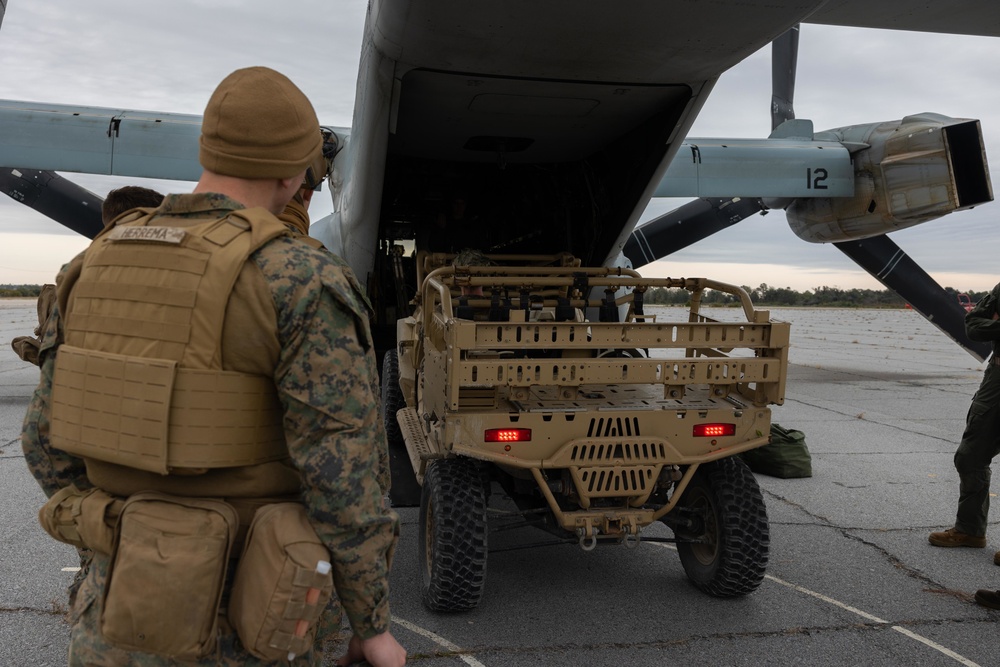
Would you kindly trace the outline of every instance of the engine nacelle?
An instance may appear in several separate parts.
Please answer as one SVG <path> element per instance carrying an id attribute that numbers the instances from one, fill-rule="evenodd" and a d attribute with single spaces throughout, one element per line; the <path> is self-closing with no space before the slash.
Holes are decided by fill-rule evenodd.
<path id="1" fill-rule="evenodd" d="M 815 140 L 842 142 L 851 149 L 855 175 L 855 194 L 853 198 L 796 199 L 785 209 L 788 223 L 797 236 L 809 242 L 822 243 L 861 239 L 909 227 L 992 200 L 993 196 L 979 120 L 955 119 L 932 113 L 924 113 L 889 122 L 840 128 L 816 134 Z"/>

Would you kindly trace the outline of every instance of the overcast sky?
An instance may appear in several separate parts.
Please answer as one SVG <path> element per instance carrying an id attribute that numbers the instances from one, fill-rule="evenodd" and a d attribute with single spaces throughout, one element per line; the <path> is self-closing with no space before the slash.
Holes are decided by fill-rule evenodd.
<path id="1" fill-rule="evenodd" d="M 0 98 L 55 103 L 200 114 L 215 85 L 234 68 L 264 64 L 287 74 L 311 99 L 323 124 L 350 126 L 366 0 L 266 0 L 178 0 L 155 4 L 114 0 L 9 0 L 0 35 Z M 796 116 L 814 120 L 816 130 L 893 119 L 925 111 L 981 120 L 989 157 L 1000 159 L 1000 39 L 838 28 L 804 25 L 801 34 L 795 102 Z M 780 210 L 750 219 L 664 261 L 650 274 L 680 276 L 704 275 L 753 287 L 763 283 L 802 290 L 822 286 L 882 288 L 832 246 L 803 243 L 790 231 Z M 1000 204 L 992 203 L 893 234 L 893 239 L 943 285 L 969 290 L 989 290 L 1000 278 L 997 256 L 1000 248 Z M 0 283 L 38 283 L 51 281 L 59 266 L 85 245 L 87 241 L 7 197 L 0 196 Z M 764 137 L 770 132 L 770 48 L 766 48 L 722 76 L 691 134 L 706 137 Z M 63 174 L 97 194 L 137 180 Z M 145 184 L 163 191 L 190 191 L 190 183 L 151 181 Z M 646 219 L 667 211 L 682 202 L 653 200 Z M 331 210 L 326 194 L 313 216 Z"/>

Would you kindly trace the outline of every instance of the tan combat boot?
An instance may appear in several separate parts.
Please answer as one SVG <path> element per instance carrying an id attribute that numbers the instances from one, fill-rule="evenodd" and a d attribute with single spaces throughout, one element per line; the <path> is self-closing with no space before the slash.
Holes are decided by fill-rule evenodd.
<path id="1" fill-rule="evenodd" d="M 953 527 L 941 532 L 932 532 L 929 536 L 929 541 L 931 545 L 942 547 L 962 547 L 983 548 L 987 545 L 985 536 L 975 536 L 960 532 Z"/>
<path id="2" fill-rule="evenodd" d="M 1000 566 L 1000 551 L 998 551 L 994 556 L 994 564 Z"/>

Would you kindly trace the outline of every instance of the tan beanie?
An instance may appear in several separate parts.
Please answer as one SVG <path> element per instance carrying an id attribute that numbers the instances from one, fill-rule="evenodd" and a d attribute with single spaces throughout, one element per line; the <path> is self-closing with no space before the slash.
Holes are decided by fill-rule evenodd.
<path id="1" fill-rule="evenodd" d="M 309 100 L 287 77 L 267 67 L 252 67 L 235 71 L 224 79 L 215 90 L 207 105 L 203 116 L 199 160 L 204 168 L 218 174 L 243 178 L 288 178 L 298 175 L 322 155 L 322 138 L 317 117 Z"/>

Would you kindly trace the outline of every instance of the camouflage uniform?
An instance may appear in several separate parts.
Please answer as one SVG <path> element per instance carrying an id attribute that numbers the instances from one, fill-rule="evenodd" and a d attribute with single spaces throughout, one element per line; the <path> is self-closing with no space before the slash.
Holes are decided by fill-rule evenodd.
<path id="1" fill-rule="evenodd" d="M 11 341 L 11 345 L 16 354 L 23 360 L 39 366 L 39 351 L 41 344 L 41 337 L 46 327 L 47 322 L 55 302 L 55 285 L 45 284 L 41 288 L 37 302 L 38 325 L 34 330 L 34 336 L 18 336 Z"/>
<path id="2" fill-rule="evenodd" d="M 992 460 L 1000 453 L 1000 352 L 1000 320 L 995 319 L 1000 301 L 1000 283 L 965 316 L 966 332 L 970 339 L 992 343 L 993 352 L 980 386 L 972 400 L 961 442 L 954 456 L 954 463 L 960 477 L 960 492 L 955 529 L 968 535 L 979 537 L 986 535 Z"/>
<path id="3" fill-rule="evenodd" d="M 356 634 L 366 639 L 386 630 L 389 624 L 388 569 L 398 530 L 398 517 L 381 507 L 381 490 L 375 475 L 385 436 L 377 412 L 377 395 L 372 395 L 374 354 L 364 305 L 356 296 L 345 271 L 326 254 L 288 236 L 273 239 L 253 254 L 243 267 L 227 306 L 222 348 L 224 369 L 273 377 L 285 412 L 284 421 L 289 457 L 284 474 L 297 475 L 310 522 L 330 552 L 336 592 Z M 57 489 L 70 482 L 88 484 L 78 461 L 48 447 L 48 419 L 52 374 L 62 330 L 57 308 L 41 344 L 42 380 L 30 404 L 22 436 L 26 458 L 43 489 Z M 98 553 L 72 610 L 71 664 L 104 665 L 168 665 L 177 663 L 156 655 L 122 652 L 106 644 L 99 631 L 101 598 L 106 580 L 108 557 Z M 170 195 L 157 212 L 156 225 L 183 225 L 185 220 L 218 219 L 243 206 L 218 194 Z M 217 653 L 194 664 L 261 664 L 244 650 L 223 617 Z M 161 489 L 173 477 L 139 472 L 151 489 Z M 246 305 L 262 301 L 252 295 L 269 294 L 273 310 L 265 313 Z M 87 473 L 95 482 L 110 473 L 90 461 Z M 294 664 L 319 664 L 322 656 L 315 649 Z M 80 266 L 79 256 L 60 273 L 60 280 Z"/>
<path id="4" fill-rule="evenodd" d="M 330 261 L 341 268 L 350 284 L 356 298 L 364 304 L 369 320 L 374 316 L 374 310 L 367 296 L 346 261 L 325 247 L 316 239 L 308 235 L 310 223 L 308 212 L 300 195 L 296 195 L 278 217 L 295 237 L 327 254 Z M 383 422 L 379 419 L 378 426 L 379 434 L 377 438 L 379 459 L 377 477 L 384 496 L 389 494 L 391 480 L 388 451 Z M 380 378 L 375 354 L 366 355 L 365 359 L 369 366 L 368 374 L 373 384 L 371 390 L 376 397 L 380 394 Z"/>

